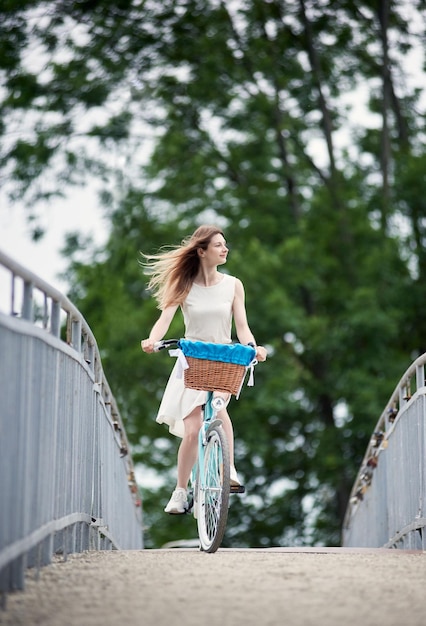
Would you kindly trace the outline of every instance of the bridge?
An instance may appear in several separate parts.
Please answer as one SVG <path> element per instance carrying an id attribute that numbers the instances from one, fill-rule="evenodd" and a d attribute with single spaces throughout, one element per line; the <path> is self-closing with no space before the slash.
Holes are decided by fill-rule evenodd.
<path id="1" fill-rule="evenodd" d="M 280 548 L 265 550 L 220 550 L 214 555 L 205 555 L 196 549 L 143 550 L 143 513 L 131 453 L 118 407 L 104 374 L 95 336 L 80 313 L 66 297 L 0 251 L 0 285 L 7 284 L 5 303 L 0 302 L 0 564 L 1 624 L 87 625 L 127 623 L 164 624 L 177 620 L 187 623 L 225 624 L 329 624 L 424 624 L 423 594 L 426 577 L 425 452 L 426 437 L 425 376 L 426 354 L 418 358 L 403 375 L 377 423 L 353 487 L 345 518 L 342 548 Z M 10 592 L 26 589 L 23 594 Z"/>
<path id="2" fill-rule="evenodd" d="M 53 554 L 69 554 L 91 549 L 139 549 L 143 548 L 142 511 L 130 450 L 121 416 L 103 370 L 95 337 L 80 313 L 67 298 L 31 272 L 0 251 L 0 269 L 8 274 L 9 294 L 5 305 L 8 310 L 0 313 L 0 592 L 23 588 L 25 572 L 28 567 L 40 567 L 51 562 Z"/>
<path id="3" fill-rule="evenodd" d="M 343 546 L 377 547 L 426 550 L 426 465 L 425 461 L 426 443 L 426 399 L 425 372 L 426 354 L 422 354 L 407 370 L 399 381 L 378 421 L 370 440 L 351 493 L 343 528 Z"/>

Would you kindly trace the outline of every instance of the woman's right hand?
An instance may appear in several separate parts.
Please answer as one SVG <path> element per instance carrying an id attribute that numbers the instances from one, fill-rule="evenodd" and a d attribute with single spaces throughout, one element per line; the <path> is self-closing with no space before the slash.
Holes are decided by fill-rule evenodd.
<path id="1" fill-rule="evenodd" d="M 154 344 L 155 344 L 154 340 L 150 339 L 145 339 L 141 341 L 141 346 L 142 350 L 146 353 L 152 353 L 154 350 Z"/>

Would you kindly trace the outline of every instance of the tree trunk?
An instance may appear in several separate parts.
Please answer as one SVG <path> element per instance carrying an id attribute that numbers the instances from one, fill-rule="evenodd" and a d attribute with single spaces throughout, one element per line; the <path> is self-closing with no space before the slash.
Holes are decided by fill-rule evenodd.
<path id="1" fill-rule="evenodd" d="M 386 233 L 390 207 L 390 184 L 389 180 L 390 174 L 391 150 L 389 131 L 389 112 L 391 104 L 391 84 L 389 68 L 388 34 L 389 18 L 389 0 L 379 0 L 378 7 L 378 15 L 380 27 L 380 35 L 382 50 L 382 86 L 383 90 L 382 107 L 382 123 L 381 146 L 380 162 L 381 166 L 382 183 L 381 223 L 383 232 Z"/>

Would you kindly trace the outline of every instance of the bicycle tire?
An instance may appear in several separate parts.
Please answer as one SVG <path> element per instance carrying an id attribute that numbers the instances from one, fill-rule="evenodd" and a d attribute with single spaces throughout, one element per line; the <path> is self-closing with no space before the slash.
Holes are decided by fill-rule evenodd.
<path id="1" fill-rule="evenodd" d="M 211 553 L 215 552 L 221 545 L 227 524 L 230 488 L 230 467 L 229 446 L 226 435 L 220 422 L 216 420 L 209 428 L 206 434 L 206 443 L 204 453 L 203 469 L 200 473 L 204 476 L 203 485 L 198 482 L 197 524 L 201 550 Z"/>

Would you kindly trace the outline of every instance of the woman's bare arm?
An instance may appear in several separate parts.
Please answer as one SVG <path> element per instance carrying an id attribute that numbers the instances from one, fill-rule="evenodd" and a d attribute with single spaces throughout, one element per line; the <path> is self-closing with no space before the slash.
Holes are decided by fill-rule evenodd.
<path id="1" fill-rule="evenodd" d="M 246 345 L 252 343 L 256 348 L 256 358 L 260 361 L 266 360 L 267 352 L 263 346 L 257 346 L 255 339 L 249 327 L 245 305 L 245 294 L 242 282 L 238 279 L 236 279 L 235 296 L 234 294 L 233 311 L 234 321 L 238 339 L 240 343 Z"/>
<path id="2" fill-rule="evenodd" d="M 165 308 L 162 312 L 152 328 L 148 338 L 141 341 L 141 347 L 144 352 L 152 353 L 154 348 L 154 344 L 159 341 L 164 337 L 168 330 L 179 305 L 175 305 Z"/>

